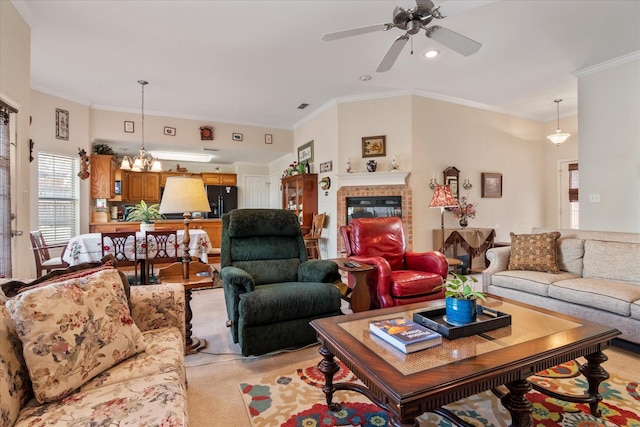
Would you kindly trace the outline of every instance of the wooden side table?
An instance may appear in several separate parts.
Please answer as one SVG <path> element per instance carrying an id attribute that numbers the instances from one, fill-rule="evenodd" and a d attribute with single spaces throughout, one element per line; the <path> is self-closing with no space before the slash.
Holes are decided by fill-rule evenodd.
<path id="1" fill-rule="evenodd" d="M 183 279 L 183 267 L 180 261 L 158 271 L 158 277 L 161 283 L 179 283 L 183 284 L 185 292 L 185 355 L 194 354 L 206 348 L 208 344 L 206 340 L 197 338 L 192 336 L 192 326 L 191 322 L 193 315 L 190 305 L 192 297 L 192 290 L 197 289 L 211 287 L 213 286 L 213 269 L 207 264 L 196 262 L 191 262 L 189 266 L 189 279 Z"/>
<path id="2" fill-rule="evenodd" d="M 374 269 L 373 265 L 357 262 L 362 266 L 358 267 L 349 267 L 344 265 L 345 262 L 350 261 L 346 258 L 337 258 L 329 260 L 338 265 L 338 270 L 346 272 L 354 277 L 354 286 L 351 292 L 350 305 L 353 312 L 360 312 L 369 310 L 371 307 L 371 298 L 368 287 L 366 283 L 366 277 L 367 273 Z"/>

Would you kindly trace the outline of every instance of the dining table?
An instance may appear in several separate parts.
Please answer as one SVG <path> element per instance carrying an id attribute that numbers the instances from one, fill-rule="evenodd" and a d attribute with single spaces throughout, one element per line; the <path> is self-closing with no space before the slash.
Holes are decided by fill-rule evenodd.
<path id="1" fill-rule="evenodd" d="M 98 261 L 102 258 L 101 233 L 87 233 L 75 236 L 70 239 L 63 256 L 63 261 L 66 261 L 71 266 L 87 262 L 94 262 Z M 208 252 L 212 246 L 208 234 L 203 229 L 189 229 L 190 240 L 189 245 L 190 255 L 200 258 L 204 263 L 208 263 Z M 145 259 L 145 232 L 137 231 L 136 250 L 138 259 Z M 177 237 L 177 243 L 181 248 L 185 231 L 181 229 L 176 231 Z"/>

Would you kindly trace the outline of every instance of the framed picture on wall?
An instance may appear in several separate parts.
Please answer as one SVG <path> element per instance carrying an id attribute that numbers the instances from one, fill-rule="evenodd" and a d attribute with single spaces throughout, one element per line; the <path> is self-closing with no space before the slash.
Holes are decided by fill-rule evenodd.
<path id="1" fill-rule="evenodd" d="M 373 157 L 382 157 L 386 155 L 386 135 L 380 136 L 362 137 L 362 158 Z"/>
<path id="2" fill-rule="evenodd" d="M 482 172 L 481 175 L 481 198 L 502 198 L 502 173 L 486 173 Z"/>
<path id="3" fill-rule="evenodd" d="M 313 140 L 309 141 L 309 142 L 298 147 L 298 163 L 313 163 L 314 159 Z"/>
<path id="4" fill-rule="evenodd" d="M 69 111 L 56 108 L 56 138 L 63 140 L 69 140 Z"/>

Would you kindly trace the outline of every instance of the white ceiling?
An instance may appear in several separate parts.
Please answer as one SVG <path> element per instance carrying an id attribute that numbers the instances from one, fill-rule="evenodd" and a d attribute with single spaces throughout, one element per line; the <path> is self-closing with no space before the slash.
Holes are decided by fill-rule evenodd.
<path id="1" fill-rule="evenodd" d="M 459 100 L 482 107 L 540 121 L 554 121 L 557 113 L 554 99 L 562 98 L 561 116 L 577 114 L 577 80 L 574 71 L 640 51 L 640 1 L 589 0 L 575 1 L 555 0 L 435 1 L 447 17 L 436 23 L 482 43 L 480 51 L 466 58 L 425 37 L 423 32 L 412 37 L 414 55 L 409 42 L 392 69 L 384 74 L 374 71 L 393 40 L 403 33 L 398 28 L 329 42 L 320 40 L 323 33 L 391 21 L 394 6 L 413 7 L 412 0 L 212 1 L 12 0 L 32 28 L 31 80 L 32 88 L 98 108 L 126 111 L 140 111 L 140 78 L 151 82 L 145 89 L 145 113 L 203 120 L 291 129 L 332 100 L 406 91 Z M 421 54 L 429 48 L 438 48 L 442 53 L 436 60 L 426 60 Z M 361 75 L 372 75 L 370 82 L 359 81 Z M 306 110 L 296 109 L 301 102 L 310 104 Z M 261 161 L 271 161 L 261 152 Z"/>

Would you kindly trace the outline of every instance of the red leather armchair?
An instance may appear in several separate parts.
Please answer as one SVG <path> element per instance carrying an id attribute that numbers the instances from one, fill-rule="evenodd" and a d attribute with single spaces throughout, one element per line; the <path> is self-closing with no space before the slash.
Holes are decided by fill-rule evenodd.
<path id="1" fill-rule="evenodd" d="M 339 231 L 344 241 L 347 256 L 354 261 L 375 265 L 375 267 L 367 276 L 367 282 L 371 296 L 372 308 L 382 308 L 444 298 L 443 289 L 434 290 L 434 288 L 442 284 L 448 273 L 448 261 L 442 253 L 434 251 L 420 253 L 405 251 L 405 242 L 401 219 L 396 217 L 385 218 L 366 218 L 352 219 L 350 226 L 341 226 Z"/>

